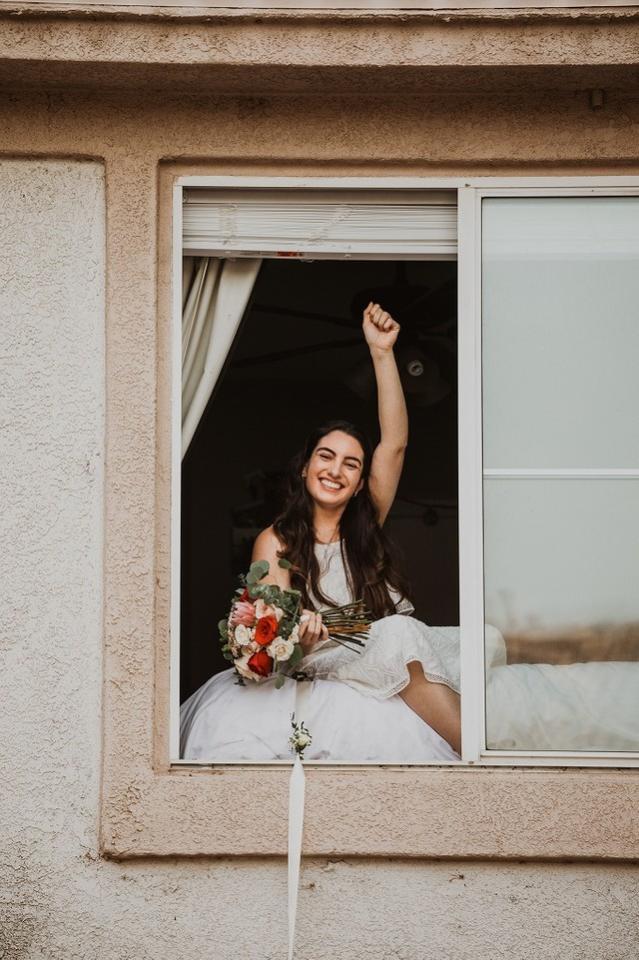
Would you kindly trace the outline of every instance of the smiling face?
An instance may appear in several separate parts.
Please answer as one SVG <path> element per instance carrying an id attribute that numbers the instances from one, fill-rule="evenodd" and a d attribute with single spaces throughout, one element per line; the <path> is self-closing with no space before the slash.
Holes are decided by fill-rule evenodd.
<path id="1" fill-rule="evenodd" d="M 335 430 L 321 438 L 312 453 L 305 470 L 305 481 L 308 492 L 316 503 L 327 508 L 344 507 L 363 485 L 362 473 L 364 460 L 364 452 L 358 440 L 341 430 Z"/>

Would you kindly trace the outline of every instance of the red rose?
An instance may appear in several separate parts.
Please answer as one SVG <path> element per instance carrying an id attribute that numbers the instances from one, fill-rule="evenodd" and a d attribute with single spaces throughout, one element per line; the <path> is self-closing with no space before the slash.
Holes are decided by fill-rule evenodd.
<path id="1" fill-rule="evenodd" d="M 244 602 L 249 601 L 250 597 L 249 598 L 249 593 L 247 588 L 246 587 L 240 596 L 239 599 L 240 602 Z"/>
<path id="2" fill-rule="evenodd" d="M 258 619 L 255 630 L 255 640 L 259 645 L 264 646 L 270 644 L 277 634 L 278 622 L 275 616 L 266 616 Z"/>
<path id="3" fill-rule="evenodd" d="M 248 661 L 248 667 L 255 673 L 263 677 L 268 677 L 272 671 L 273 663 L 273 659 L 263 649 L 253 654 Z"/>

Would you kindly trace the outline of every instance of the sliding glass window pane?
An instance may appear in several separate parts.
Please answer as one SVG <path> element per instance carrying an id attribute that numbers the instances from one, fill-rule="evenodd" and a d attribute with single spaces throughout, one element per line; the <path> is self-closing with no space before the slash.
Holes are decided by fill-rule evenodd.
<path id="1" fill-rule="evenodd" d="M 639 489 L 639 480 L 486 479 L 484 488 L 485 530 L 485 605 L 487 652 L 487 747 L 494 749 L 541 750 L 639 750 Z"/>
<path id="2" fill-rule="evenodd" d="M 639 335 L 639 198 L 572 198 L 488 198 L 483 201 L 482 331 L 484 380 L 484 467 L 639 467 L 639 432 L 637 428 Z"/>
<path id="3" fill-rule="evenodd" d="M 483 201 L 482 321 L 486 687 L 487 747 L 492 750 L 639 751 L 639 483 L 639 431 L 636 427 L 639 381 L 635 374 L 639 341 L 639 198 L 490 198 Z"/>

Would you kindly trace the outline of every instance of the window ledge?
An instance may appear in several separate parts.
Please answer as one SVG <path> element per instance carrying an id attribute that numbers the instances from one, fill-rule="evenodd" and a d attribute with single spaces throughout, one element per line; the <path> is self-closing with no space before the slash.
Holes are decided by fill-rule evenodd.
<path id="1" fill-rule="evenodd" d="M 492 19 L 506 21 L 554 18 L 574 22 L 575 18 L 600 19 L 614 17 L 634 18 L 638 16 L 637 4 L 629 0 L 542 0 L 536 3 L 525 0 L 389 0 L 382 4 L 373 0 L 253 0 L 168 0 L 164 2 L 145 2 L 138 0 L 0 0 L 0 12 L 49 18 L 53 13 L 65 18 L 80 16 L 110 19 L 198 21 L 235 24 L 244 20 L 249 24 L 286 23 L 292 25 L 307 23 L 340 25 L 345 22 L 361 25 L 370 24 L 378 28 L 380 23 L 405 25 L 412 30 L 417 23 L 445 18 L 447 22 L 458 20 Z"/>
<path id="2" fill-rule="evenodd" d="M 639 771 L 502 769 L 445 767 L 413 768 L 310 768 L 306 770 L 306 815 L 303 848 L 304 855 L 447 858 L 631 860 L 639 858 Z M 289 770 L 269 767 L 217 768 L 180 768 L 141 781 L 108 797 L 103 808 L 102 853 L 115 859 L 159 855 L 286 855 Z M 269 829 L 261 830 L 233 812 L 244 809 L 248 795 L 252 809 L 260 810 Z"/>

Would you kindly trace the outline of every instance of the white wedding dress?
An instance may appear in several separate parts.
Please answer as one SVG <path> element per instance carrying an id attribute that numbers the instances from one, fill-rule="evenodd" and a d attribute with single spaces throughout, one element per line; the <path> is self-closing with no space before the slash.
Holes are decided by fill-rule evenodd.
<path id="1" fill-rule="evenodd" d="M 459 627 L 430 627 L 409 615 L 415 610 L 408 600 L 391 590 L 390 594 L 398 613 L 372 622 L 365 648 L 360 652 L 347 649 L 342 645 L 330 640 L 316 645 L 311 654 L 300 662 L 298 669 L 311 675 L 314 679 L 339 680 L 367 695 L 380 699 L 387 699 L 402 690 L 409 683 L 408 662 L 420 661 L 426 677 L 435 682 L 444 683 L 459 694 Z M 317 544 L 315 549 L 320 567 L 321 592 L 339 606 L 353 600 L 348 583 L 339 541 L 327 544 Z"/>
<path id="2" fill-rule="evenodd" d="M 300 682 L 288 679 L 279 691 L 272 681 L 238 686 L 233 668 L 211 677 L 181 707 L 181 757 L 186 760 L 211 763 L 262 762 L 292 759 L 288 745 L 291 713 L 308 725 L 314 739 L 304 759 L 340 763 L 414 763 L 459 760 L 448 744 L 395 695 L 407 681 L 406 663 L 416 659 L 422 663 L 427 676 L 459 689 L 459 627 L 430 627 L 406 615 L 413 610 L 407 601 L 396 595 L 392 596 L 399 613 L 373 623 L 366 650 L 360 655 L 331 642 L 320 645 L 298 665 L 313 679 Z M 507 664 L 505 640 L 497 628 L 485 624 L 487 740 L 491 749 L 637 751 L 639 743 L 639 713 L 637 697 L 639 662 L 596 662 L 561 664 L 525 663 Z M 336 603 L 351 600 L 338 544 L 317 545 L 322 591 Z"/>
<path id="3" fill-rule="evenodd" d="M 288 743 L 291 713 L 305 722 L 314 740 L 304 755 L 307 761 L 398 763 L 459 760 L 449 744 L 421 719 L 396 695 L 409 681 L 407 662 L 420 661 L 427 677 L 459 691 L 459 627 L 430 627 L 411 617 L 413 607 L 396 593 L 390 592 L 398 613 L 373 622 L 365 649 L 358 653 L 330 640 L 320 644 L 297 665 L 310 679 L 298 682 L 288 678 L 282 688 L 276 691 L 273 681 L 238 686 L 233 668 L 212 677 L 181 706 L 181 758 L 208 763 L 273 761 L 292 758 Z M 322 593 L 339 605 L 352 600 L 342 559 L 339 541 L 329 544 L 316 544 Z"/>

